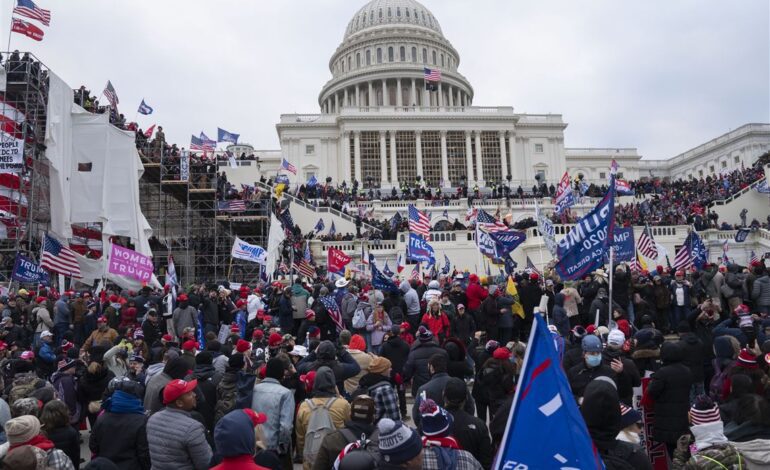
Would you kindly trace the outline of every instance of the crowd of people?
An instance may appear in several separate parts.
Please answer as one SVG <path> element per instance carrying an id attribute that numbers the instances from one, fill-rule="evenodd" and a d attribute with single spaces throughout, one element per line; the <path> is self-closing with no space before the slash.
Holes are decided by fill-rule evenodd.
<path id="1" fill-rule="evenodd" d="M 770 275 L 767 266 L 758 261 L 749 266 L 705 266 L 700 270 L 674 272 L 659 265 L 652 273 L 631 271 L 624 263 L 614 267 L 611 302 L 609 276 L 600 269 L 578 282 L 562 282 L 551 270 L 514 273 L 515 292 L 507 279 L 460 272 L 398 283 L 398 290 L 376 290 L 366 276 L 356 279 L 287 278 L 270 283 L 191 285 L 174 291 L 75 290 L 59 293 L 49 288 L 19 289 L 0 299 L 0 426 L 2 468 L 197 469 L 291 468 L 300 462 L 307 469 L 423 468 L 487 469 L 499 451 L 535 316 L 544 315 L 562 360 L 561 364 L 595 447 L 608 468 L 653 468 L 643 442 L 650 440 L 665 446 L 672 468 L 765 468 L 770 462 Z M 654 423 L 642 426 L 643 409 L 654 412 Z M 89 448 L 89 455 L 80 455 L 81 430 Z M 649 377 L 643 394 L 636 389 Z"/>

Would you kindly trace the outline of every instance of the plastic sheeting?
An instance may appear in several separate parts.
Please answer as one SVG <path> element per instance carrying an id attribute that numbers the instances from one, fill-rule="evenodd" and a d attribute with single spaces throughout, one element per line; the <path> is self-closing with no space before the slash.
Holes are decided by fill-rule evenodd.
<path id="1" fill-rule="evenodd" d="M 134 135 L 130 132 L 122 131 L 111 125 L 106 114 L 91 114 L 74 104 L 72 89 L 56 75 L 50 74 L 48 121 L 46 139 L 46 157 L 51 163 L 51 231 L 63 238 L 71 238 L 71 224 L 101 222 L 104 234 L 130 237 L 137 250 L 144 255 L 152 256 L 149 243 L 152 231 L 140 208 L 138 181 L 144 169 L 135 146 Z"/>

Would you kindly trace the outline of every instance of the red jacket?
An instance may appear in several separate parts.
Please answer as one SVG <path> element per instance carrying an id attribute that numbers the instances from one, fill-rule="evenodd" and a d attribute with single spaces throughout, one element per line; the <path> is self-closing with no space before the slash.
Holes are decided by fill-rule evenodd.
<path id="1" fill-rule="evenodd" d="M 229 457 L 225 457 L 220 464 L 210 468 L 210 470 L 270 470 L 265 467 L 260 466 L 254 463 L 253 457 L 249 455 L 240 455 L 242 456 Z"/>
<path id="2" fill-rule="evenodd" d="M 481 286 L 477 278 L 474 280 L 475 275 L 472 275 L 468 286 L 466 290 L 466 295 L 468 304 L 466 309 L 470 310 L 475 311 L 479 309 L 482 301 L 488 296 L 488 291 Z"/>
<path id="3" fill-rule="evenodd" d="M 422 324 L 426 325 L 436 338 L 446 339 L 449 335 L 450 327 L 450 323 L 446 314 L 441 311 L 439 316 L 435 316 L 428 313 L 424 314 L 421 321 Z"/>

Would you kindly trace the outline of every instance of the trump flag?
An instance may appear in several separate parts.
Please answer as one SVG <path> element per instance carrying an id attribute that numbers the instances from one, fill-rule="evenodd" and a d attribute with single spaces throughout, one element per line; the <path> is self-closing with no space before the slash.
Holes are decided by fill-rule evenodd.
<path id="1" fill-rule="evenodd" d="M 520 380 L 516 390 L 500 450 L 493 468 L 500 469 L 605 469 L 604 465 L 596 451 L 560 363 L 560 359 L 551 334 L 542 316 L 535 314 L 535 322 L 531 331 Z"/>

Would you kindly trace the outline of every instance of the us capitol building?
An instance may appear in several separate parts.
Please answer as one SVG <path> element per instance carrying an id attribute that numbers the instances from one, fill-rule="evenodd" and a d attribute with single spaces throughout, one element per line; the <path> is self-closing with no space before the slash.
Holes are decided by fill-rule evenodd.
<path id="1" fill-rule="evenodd" d="M 365 188 L 389 189 L 407 181 L 411 186 L 418 177 L 430 186 L 448 187 L 501 184 L 531 188 L 538 174 L 541 181 L 556 184 L 566 170 L 573 178 L 581 174 L 588 182 L 605 182 L 610 159 L 618 160 L 621 178 L 634 179 L 649 177 L 698 178 L 750 165 L 759 155 L 770 149 L 770 124 L 747 124 L 684 153 L 665 160 L 643 160 L 635 148 L 564 148 L 564 130 L 567 126 L 560 114 L 519 114 L 510 106 L 474 106 L 474 87 L 460 71 L 460 55 L 445 36 L 437 18 L 416 0 L 372 0 L 355 12 L 329 62 L 331 78 L 320 90 L 317 114 L 284 114 L 276 126 L 282 149 L 256 152 L 248 143 L 232 147 L 236 154 L 254 152 L 260 160 L 258 166 L 227 173 L 244 183 L 258 179 L 259 175 L 274 176 L 284 158 L 299 170 L 296 176 L 289 174 L 292 182 L 303 183 L 314 175 L 320 182 L 329 177 L 336 183 L 356 180 Z M 441 71 L 441 79 L 431 91 L 426 89 L 424 68 Z"/>

